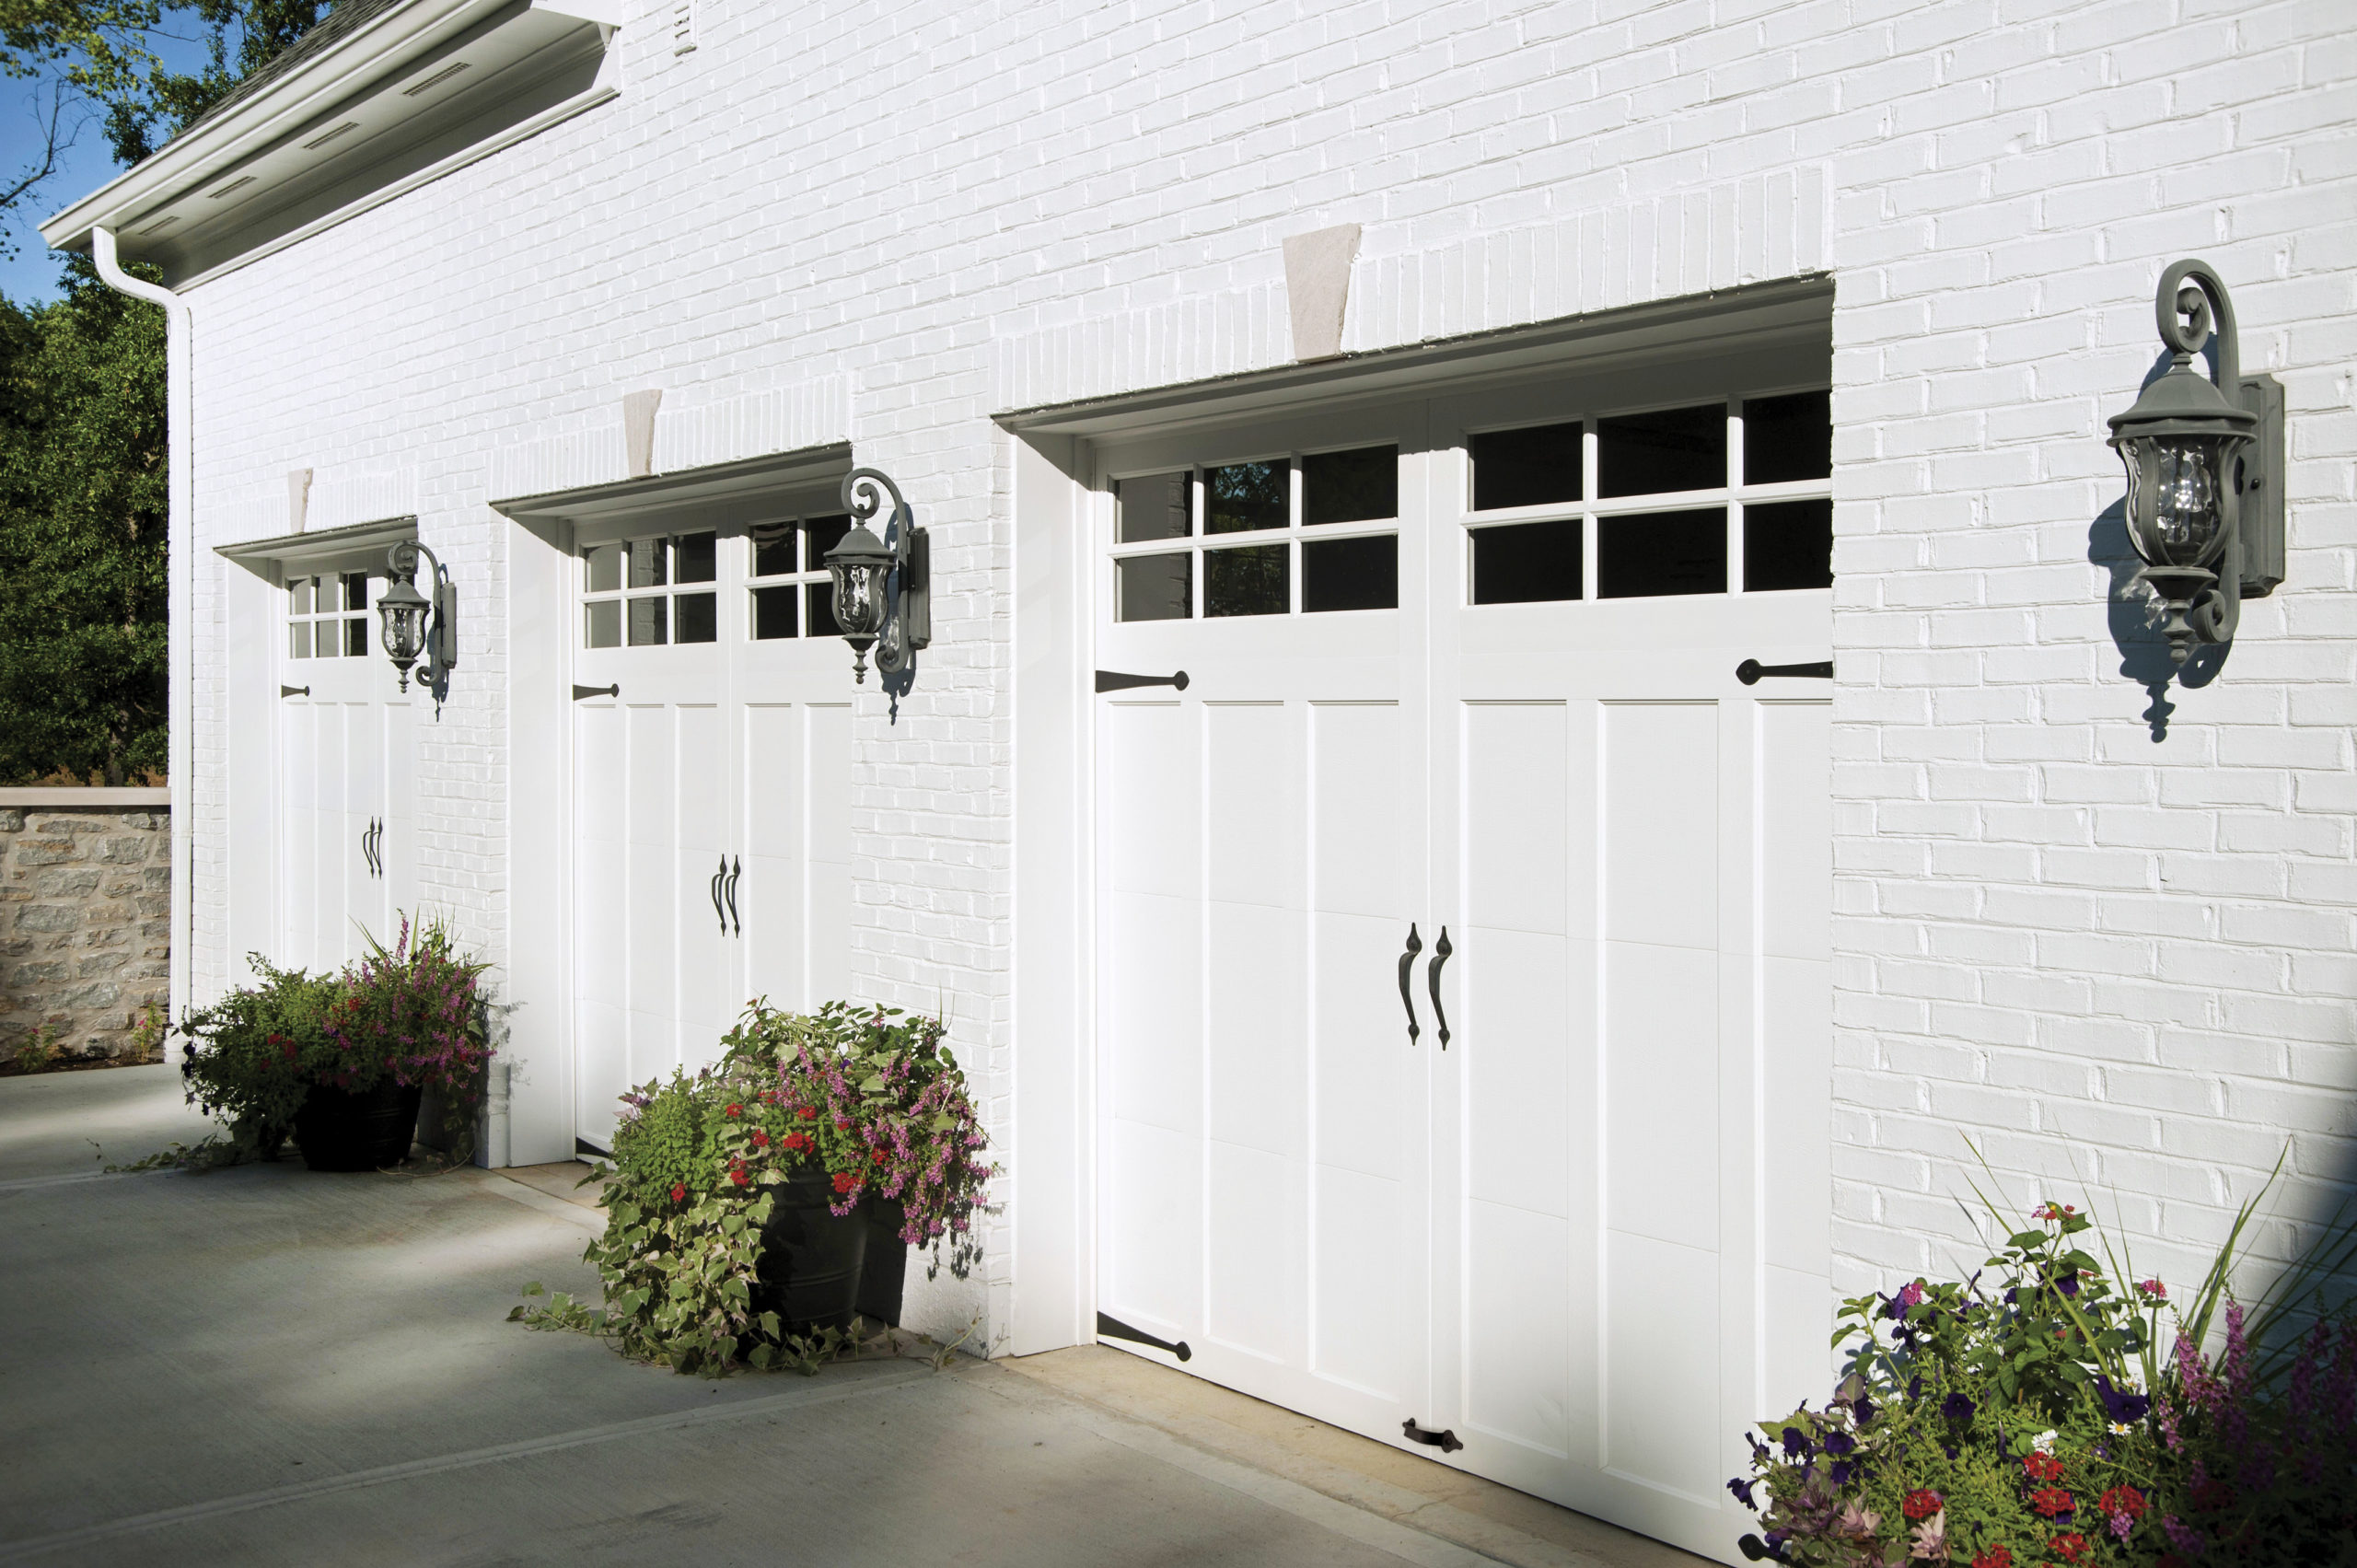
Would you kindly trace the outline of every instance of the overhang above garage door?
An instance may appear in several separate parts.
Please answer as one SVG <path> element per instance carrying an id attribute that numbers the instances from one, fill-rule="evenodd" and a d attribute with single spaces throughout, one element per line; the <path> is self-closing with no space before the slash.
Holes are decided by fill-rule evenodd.
<path id="1" fill-rule="evenodd" d="M 491 501 L 494 509 L 546 536 L 557 523 L 594 530 L 660 515 L 666 527 L 682 529 L 723 528 L 767 519 L 794 494 L 838 479 L 852 467 L 852 449 L 848 443 L 832 443 L 731 462 L 547 494 Z"/>
<path id="2" fill-rule="evenodd" d="M 412 514 L 333 529 L 296 533 L 218 546 L 215 552 L 268 580 L 275 570 L 292 577 L 350 571 L 373 571 L 381 575 L 386 567 L 386 553 L 394 544 L 418 538 L 417 517 Z"/>

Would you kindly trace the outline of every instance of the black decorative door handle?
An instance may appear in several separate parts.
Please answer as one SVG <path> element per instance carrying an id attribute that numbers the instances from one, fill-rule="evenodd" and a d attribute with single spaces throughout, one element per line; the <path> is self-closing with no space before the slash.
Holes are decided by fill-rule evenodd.
<path id="1" fill-rule="evenodd" d="M 1441 997 L 1441 973 L 1453 950 L 1445 924 L 1434 947 L 1434 956 L 1428 970 L 1428 986 L 1430 998 L 1437 1021 L 1437 1039 L 1442 1049 L 1446 1050 L 1451 1037 Z"/>
<path id="2" fill-rule="evenodd" d="M 572 698 L 576 702 L 591 696 L 619 697 L 619 682 L 604 687 L 585 686 L 576 683 L 572 686 Z"/>
<path id="3" fill-rule="evenodd" d="M 1422 1031 L 1413 1008 L 1411 988 L 1411 969 L 1415 958 L 1423 947 L 1412 921 L 1405 949 L 1399 959 L 1398 979 L 1400 996 L 1407 1014 L 1407 1032 L 1412 1046 Z"/>
<path id="4" fill-rule="evenodd" d="M 727 871 L 727 857 L 725 854 L 719 856 L 719 867 L 709 881 L 708 891 L 719 926 L 720 934 L 726 936 L 728 933 L 728 921 L 722 905 L 721 887 Z"/>
<path id="5" fill-rule="evenodd" d="M 1403 1422 L 1403 1434 L 1409 1440 L 1424 1446 L 1438 1446 L 1445 1454 L 1460 1450 L 1466 1446 L 1448 1429 L 1434 1431 L 1421 1427 L 1412 1417 Z"/>
<path id="6" fill-rule="evenodd" d="M 296 687 L 282 684 L 279 689 L 282 699 L 297 695 L 308 697 L 311 690 L 309 686 Z"/>
<path id="7" fill-rule="evenodd" d="M 723 886 L 729 916 L 735 924 L 736 935 L 741 937 L 742 932 L 741 917 L 738 912 L 736 897 L 737 885 L 742 871 L 741 857 L 737 857 Z"/>
<path id="8" fill-rule="evenodd" d="M 1753 685 L 1765 677 L 1778 677 L 1830 679 L 1834 678 L 1833 661 L 1781 665 L 1764 665 L 1755 659 L 1747 659 L 1736 668 L 1736 674 L 1739 681 L 1747 686 Z"/>
<path id="9" fill-rule="evenodd" d="M 1168 685 L 1183 692 L 1190 683 L 1187 672 L 1181 669 L 1167 677 L 1146 676 L 1103 670 L 1095 671 L 1095 691 L 1099 693 L 1143 687 Z"/>
<path id="10" fill-rule="evenodd" d="M 1167 1342 L 1134 1328 L 1100 1311 L 1097 1317 L 1097 1332 L 1099 1338 L 1118 1339 L 1144 1344 L 1167 1352 L 1182 1362 L 1191 1359 L 1191 1348 L 1184 1342 Z"/>
<path id="11" fill-rule="evenodd" d="M 384 877 L 385 865 L 383 852 L 384 823 L 380 818 L 373 820 L 370 843 L 370 851 L 377 877 L 380 879 Z"/>
<path id="12" fill-rule="evenodd" d="M 372 878 L 381 877 L 383 867 L 379 849 L 381 831 L 380 820 L 372 817 L 361 836 L 361 847 L 365 863 Z"/>

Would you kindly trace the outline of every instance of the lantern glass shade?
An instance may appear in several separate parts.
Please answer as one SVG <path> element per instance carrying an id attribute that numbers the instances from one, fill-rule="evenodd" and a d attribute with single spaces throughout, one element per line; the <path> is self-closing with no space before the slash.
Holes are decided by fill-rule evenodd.
<path id="1" fill-rule="evenodd" d="M 2119 444 L 2127 479 L 2126 512 L 2141 552 L 2153 565 L 2208 566 L 2223 543 L 2225 508 L 2223 474 L 2239 438 L 2232 436 L 2178 435 L 2130 436 Z"/>
<path id="2" fill-rule="evenodd" d="M 839 627 L 846 636 L 873 638 L 883 626 L 888 607 L 886 597 L 887 579 L 894 562 L 893 554 L 865 525 L 858 525 L 824 557 L 833 580 L 833 611 Z"/>
<path id="3" fill-rule="evenodd" d="M 378 601 L 382 630 L 382 645 L 392 662 L 405 673 L 420 656 L 424 643 L 424 621 L 430 604 L 411 584 L 396 578 Z"/>

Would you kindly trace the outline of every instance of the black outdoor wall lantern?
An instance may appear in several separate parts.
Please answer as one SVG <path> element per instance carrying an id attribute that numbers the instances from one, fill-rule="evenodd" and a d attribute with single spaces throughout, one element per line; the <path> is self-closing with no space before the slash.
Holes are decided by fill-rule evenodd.
<path id="1" fill-rule="evenodd" d="M 412 666 L 424 657 L 421 683 L 435 698 L 437 717 L 447 694 L 449 672 L 456 663 L 455 591 L 447 574 L 431 550 L 412 540 L 394 544 L 388 552 L 390 584 L 377 604 L 381 617 L 382 645 L 401 676 L 401 690 L 405 693 Z M 430 565 L 433 593 L 430 600 L 411 584 L 421 554 Z"/>
<path id="2" fill-rule="evenodd" d="M 845 639 L 853 648 L 855 682 L 865 683 L 866 649 L 875 645 L 877 668 L 888 677 L 907 668 L 914 652 L 930 645 L 929 541 L 927 531 L 913 525 L 911 511 L 892 481 L 877 470 L 860 468 L 847 474 L 842 486 L 842 504 L 855 519 L 853 528 L 823 557 L 833 581 L 833 612 Z M 877 513 L 887 492 L 892 503 L 889 545 L 865 525 Z"/>
<path id="3" fill-rule="evenodd" d="M 2243 597 L 2265 597 L 2285 575 L 2282 515 L 2283 393 L 2272 376 L 2241 376 L 2235 319 L 2226 289 L 2213 268 L 2198 260 L 2180 260 L 2162 273 L 2155 302 L 2159 336 L 2174 355 L 2170 368 L 2145 387 L 2131 408 L 2108 422 L 2127 474 L 2126 519 L 2130 540 L 2146 564 L 2140 575 L 2164 604 L 2172 662 L 2183 666 L 2196 643 L 2222 645 L 2234 639 Z M 2215 319 L 2214 380 L 2192 363 L 2210 339 Z"/>

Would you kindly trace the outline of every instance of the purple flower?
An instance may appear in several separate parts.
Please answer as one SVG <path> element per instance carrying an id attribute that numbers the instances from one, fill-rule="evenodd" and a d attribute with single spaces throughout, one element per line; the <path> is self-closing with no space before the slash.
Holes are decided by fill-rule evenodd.
<path id="1" fill-rule="evenodd" d="M 1796 1459 L 1803 1458 L 1814 1453 L 1814 1447 L 1801 1428 L 1796 1425 L 1787 1425 L 1782 1433 L 1782 1443 L 1784 1453 L 1788 1458 Z"/>
<path id="2" fill-rule="evenodd" d="M 1757 1507 L 1752 1495 L 1753 1481 L 1740 1477 L 1727 1481 L 1726 1485 L 1732 1495 L 1747 1508 L 1756 1511 Z"/>
<path id="3" fill-rule="evenodd" d="M 2095 1379 L 2099 1396 L 2111 1421 L 2121 1423 L 2131 1423 L 2144 1418 L 2151 1409 L 2151 1400 L 2144 1395 L 2119 1391 L 2106 1376 L 2098 1375 Z"/>
<path id="4" fill-rule="evenodd" d="M 1838 1456 L 1847 1455 L 1855 1449 L 1855 1440 L 1846 1433 L 1836 1431 L 1827 1434 L 1822 1443 L 1827 1453 Z"/>
<path id="5" fill-rule="evenodd" d="M 1952 1421 L 1968 1421 L 1974 1413 L 1976 1409 L 1974 1401 L 1961 1392 L 1951 1392 L 1943 1402 L 1942 1414 Z"/>

